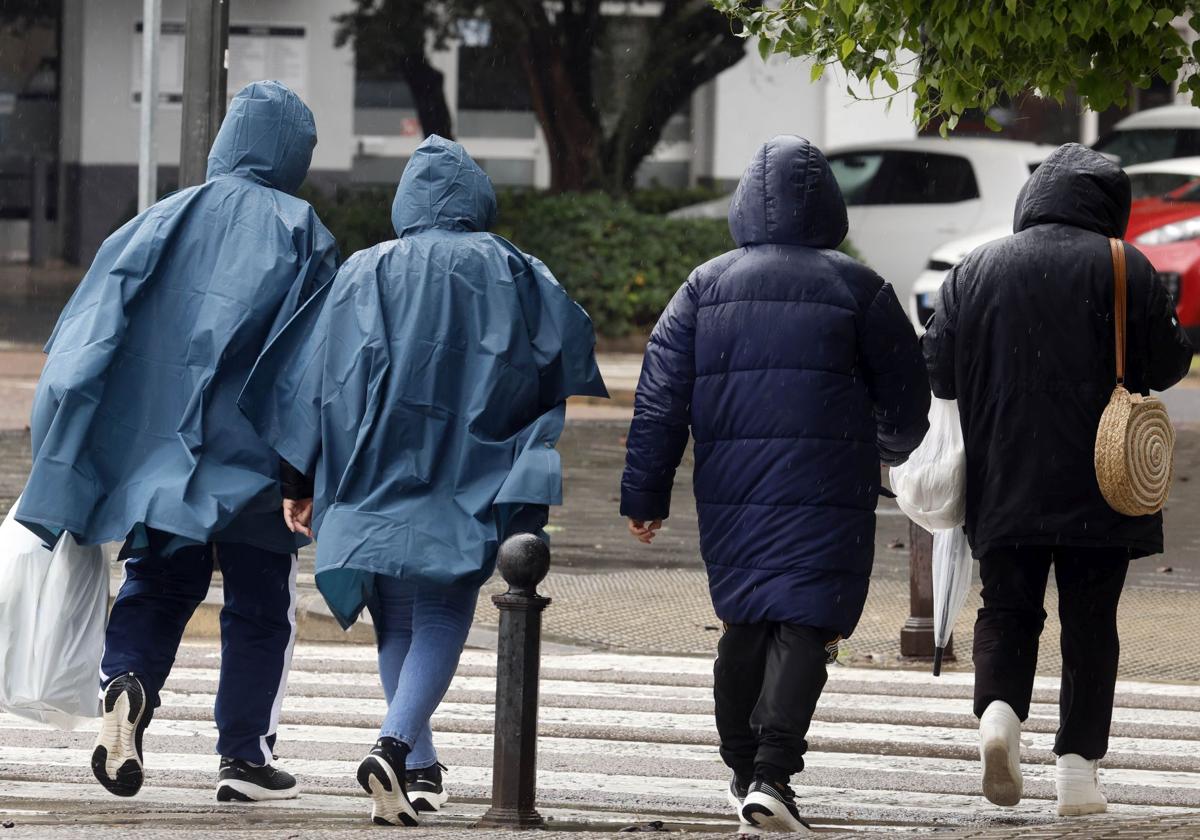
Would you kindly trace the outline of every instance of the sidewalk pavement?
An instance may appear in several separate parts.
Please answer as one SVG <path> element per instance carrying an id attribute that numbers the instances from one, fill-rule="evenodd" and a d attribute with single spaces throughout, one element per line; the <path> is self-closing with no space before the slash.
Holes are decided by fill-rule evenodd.
<path id="1" fill-rule="evenodd" d="M 679 471 L 675 512 L 652 547 L 631 541 L 615 511 L 623 452 L 621 423 L 577 423 L 569 425 L 563 439 L 565 505 L 553 511 L 551 520 L 552 570 L 542 590 L 554 599 L 544 617 L 548 640 L 595 650 L 710 655 L 721 632 L 708 598 L 704 569 L 699 561 L 694 507 L 690 504 L 690 459 Z M 1200 519 L 1167 513 L 1169 554 L 1136 562 L 1121 606 L 1122 650 L 1121 674 L 1124 678 L 1200 682 L 1200 622 L 1191 619 L 1200 614 Z M 881 505 L 872 586 L 860 627 L 843 646 L 843 660 L 863 667 L 928 667 L 899 658 L 899 630 L 908 615 L 907 522 L 890 503 Z M 364 621 L 347 637 L 334 622 L 313 583 L 313 552 L 303 552 L 298 624 L 302 640 L 372 642 L 373 630 Z M 23 486 L 29 468 L 28 437 L 25 432 L 0 432 L 0 514 L 5 513 Z M 1180 513 L 1200 507 L 1200 482 L 1181 481 L 1200 468 L 1200 431 L 1181 432 L 1177 490 L 1171 506 Z M 1053 581 L 1038 673 L 1053 675 L 1061 672 Z M 969 669 L 973 616 L 979 602 L 977 584 L 956 626 L 955 648 L 960 658 L 948 669 Z M 216 586 L 197 614 L 191 630 L 198 638 L 217 635 L 221 593 Z M 498 613 L 486 596 L 477 606 L 478 633 L 494 633 Z M 500 580 L 490 582 L 484 595 L 503 589 Z"/>

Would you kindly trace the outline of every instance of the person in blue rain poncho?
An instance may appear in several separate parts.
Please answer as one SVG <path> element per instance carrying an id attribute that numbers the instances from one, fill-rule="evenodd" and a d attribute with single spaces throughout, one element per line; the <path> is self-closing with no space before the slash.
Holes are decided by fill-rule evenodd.
<path id="1" fill-rule="evenodd" d="M 222 662 L 215 711 L 222 760 L 217 787 L 220 801 L 295 797 L 295 779 L 270 765 L 293 643 L 297 539 L 280 515 L 279 461 L 236 407 L 236 399 L 261 351 L 308 297 L 331 280 L 337 265 L 336 244 L 309 204 L 293 195 L 306 176 L 317 137 L 312 113 L 296 94 L 275 81 L 246 86 L 234 99 L 212 148 L 205 183 L 166 197 L 108 237 L 61 317 L 46 348 L 48 356 L 31 415 L 33 467 L 15 517 L 51 543 L 65 530 L 85 545 L 125 540 L 126 576 L 110 616 L 102 665 L 103 723 L 91 763 L 96 777 L 113 794 L 132 797 L 142 787 L 142 740 L 191 614 L 208 592 L 215 557 L 223 573 Z"/>
<path id="2" fill-rule="evenodd" d="M 239 402 L 260 433 L 295 471 L 288 513 L 297 528 L 318 536 L 316 583 L 344 627 L 369 607 L 377 634 L 381 677 L 389 705 L 378 742 L 359 768 L 359 783 L 373 796 L 375 821 L 415 826 L 418 810 L 437 810 L 446 800 L 428 721 L 449 686 L 470 626 L 480 586 L 492 573 L 499 543 L 511 533 L 541 531 L 549 505 L 561 503 L 560 462 L 554 447 L 563 426 L 565 399 L 574 394 L 608 396 L 595 363 L 593 325 L 542 264 L 487 230 L 496 218 L 496 198 L 490 181 L 460 145 L 435 136 L 421 144 L 403 173 L 391 214 L 398 237 L 349 257 L 332 284 L 310 302 L 267 349 Z"/>

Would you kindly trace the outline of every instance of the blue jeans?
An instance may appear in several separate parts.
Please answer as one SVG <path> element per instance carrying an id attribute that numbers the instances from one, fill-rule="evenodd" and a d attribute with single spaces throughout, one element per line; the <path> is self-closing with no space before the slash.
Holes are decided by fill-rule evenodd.
<path id="1" fill-rule="evenodd" d="M 420 586 L 388 576 L 376 575 L 375 582 L 377 600 L 371 611 L 377 638 L 380 676 L 389 707 L 379 737 L 391 737 L 410 746 L 407 769 L 422 769 L 438 762 L 429 720 L 447 692 L 454 674 L 472 622 L 479 591 L 477 584 L 442 587 Z"/>

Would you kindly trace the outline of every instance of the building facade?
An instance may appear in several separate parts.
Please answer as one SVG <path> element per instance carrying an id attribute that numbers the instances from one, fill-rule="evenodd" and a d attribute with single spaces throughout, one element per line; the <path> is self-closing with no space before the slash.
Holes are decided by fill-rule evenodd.
<path id="1" fill-rule="evenodd" d="M 357 66 L 353 46 L 335 47 L 335 15 L 350 9 L 351 0 L 236 0 L 231 7 L 228 65 L 230 96 L 247 81 L 275 78 L 295 88 L 315 112 L 319 138 L 310 174 L 313 184 L 394 184 L 423 134 L 405 84 Z M 57 63 L 58 136 L 44 139 L 40 152 L 56 157 L 56 248 L 67 261 L 88 262 L 102 240 L 135 212 L 141 66 L 141 0 L 62 0 Z M 847 93 L 845 80 L 830 74 L 812 84 L 806 62 L 777 59 L 765 62 L 752 54 L 695 93 L 689 107 L 673 119 L 656 151 L 639 170 L 638 183 L 677 186 L 735 182 L 758 144 L 777 133 L 801 133 L 826 148 L 861 141 L 914 137 L 910 111 L 899 102 L 888 111 L 882 102 L 857 101 Z M 432 62 L 442 72 L 456 136 L 501 186 L 545 188 L 550 180 L 548 154 L 526 92 L 484 25 L 468 21 L 447 48 L 432 52 Z M 176 188 L 180 142 L 185 0 L 163 0 L 157 145 L 160 193 Z M 609 3 L 605 8 L 614 37 L 636 37 L 639 21 L 654 10 L 644 3 Z M 0 236 L 0 258 L 19 256 L 21 235 Z"/>

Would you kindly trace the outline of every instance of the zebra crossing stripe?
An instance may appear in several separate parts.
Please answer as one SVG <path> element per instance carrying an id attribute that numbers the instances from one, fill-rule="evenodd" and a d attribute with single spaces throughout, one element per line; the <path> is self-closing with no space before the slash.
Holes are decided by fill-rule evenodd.
<path id="1" fill-rule="evenodd" d="M 731 821 L 725 799 L 729 775 L 719 759 L 711 710 L 711 661 L 689 657 L 554 654 L 543 658 L 539 791 L 546 808 L 632 822 L 659 814 L 693 814 L 692 820 Z M 836 821 L 847 816 L 903 822 L 1008 817 L 1033 820 L 1052 819 L 1053 767 L 1047 763 L 1057 708 L 1036 703 L 1026 739 L 1026 802 L 1017 809 L 999 811 L 978 796 L 977 736 L 967 697 L 970 674 L 943 683 L 920 673 L 834 668 L 811 735 L 806 771 L 794 780 L 803 815 Z M 354 769 L 376 736 L 384 708 L 371 649 L 357 646 L 301 645 L 295 649 L 291 692 L 282 705 L 278 750 L 281 765 L 298 776 L 305 791 L 302 808 L 349 814 L 364 807 L 354 796 Z M 1124 682 L 1115 724 L 1157 736 L 1116 736 L 1101 774 L 1116 815 L 1168 814 L 1200 808 L 1200 688 Z M 148 802 L 172 806 L 211 800 L 217 762 L 212 753 L 216 734 L 211 718 L 220 654 L 215 645 L 185 645 L 146 740 Z M 68 798 L 111 802 L 89 778 L 87 767 L 96 722 L 74 733 L 53 732 L 11 715 L 0 714 L 0 801 L 20 800 L 22 807 Z M 490 791 L 495 653 L 467 651 L 447 698 L 434 717 L 435 740 L 451 770 L 446 781 L 462 815 L 478 812 Z"/>

